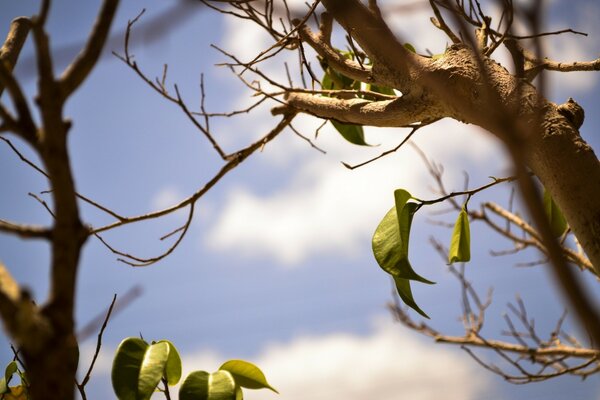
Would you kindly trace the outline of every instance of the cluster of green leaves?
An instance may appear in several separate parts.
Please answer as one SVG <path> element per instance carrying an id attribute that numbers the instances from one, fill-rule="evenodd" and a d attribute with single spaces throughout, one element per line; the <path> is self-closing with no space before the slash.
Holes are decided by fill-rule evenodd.
<path id="1" fill-rule="evenodd" d="M 118 348 L 113 361 L 112 372 L 112 380 L 113 388 L 119 400 L 148 400 L 156 390 L 160 391 L 158 385 L 162 381 L 165 386 L 172 386 L 178 384 L 181 378 L 182 370 L 181 359 L 177 350 L 171 342 L 165 340 L 149 343 L 140 338 L 130 337 L 122 341 Z M 254 365 L 248 362 L 240 360 L 230 360 L 223 364 L 217 372 L 195 371 L 190 373 L 182 383 L 179 392 L 179 400 L 243 400 L 242 388 L 255 389 L 266 388 L 278 393 L 267 381 L 262 371 Z"/>
<path id="2" fill-rule="evenodd" d="M 428 284 L 434 284 L 414 271 L 409 260 L 409 244 L 410 232 L 414 215 L 419 210 L 423 203 L 413 198 L 409 192 L 403 189 L 399 189 L 394 191 L 395 206 L 391 208 L 383 218 L 376 229 L 372 239 L 372 249 L 379 266 L 393 278 L 399 295 L 402 301 L 424 317 L 429 318 L 425 312 L 417 305 L 413 297 L 410 282 L 415 281 Z M 449 262 L 465 262 L 470 260 L 470 236 L 468 215 L 464 206 L 456 222 L 452 236 L 449 254 Z"/>
<path id="3" fill-rule="evenodd" d="M 0 380 L 0 399 L 7 400 L 26 400 L 29 398 L 27 389 L 28 385 L 28 381 L 25 372 L 19 369 L 17 361 L 13 360 L 6 366 L 4 376 Z M 22 384 L 15 386 L 9 387 L 9 384 L 15 374 L 20 378 Z"/>

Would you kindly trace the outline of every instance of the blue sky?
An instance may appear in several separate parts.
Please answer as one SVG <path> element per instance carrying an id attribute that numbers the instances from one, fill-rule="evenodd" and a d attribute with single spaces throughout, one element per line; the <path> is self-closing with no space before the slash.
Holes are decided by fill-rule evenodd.
<path id="1" fill-rule="evenodd" d="M 401 186 L 419 197 L 431 197 L 432 180 L 415 152 L 408 147 L 370 166 L 348 172 L 339 162 L 359 163 L 400 141 L 405 131 L 388 129 L 367 130 L 367 140 L 382 145 L 368 150 L 347 144 L 330 128 L 321 134 L 317 143 L 328 152 L 322 155 L 288 131 L 237 169 L 200 200 L 191 230 L 175 253 L 161 263 L 145 268 L 131 268 L 121 263 L 95 239 L 87 242 L 82 258 L 78 289 L 77 320 L 80 327 L 104 310 L 115 292 L 120 295 L 139 284 L 144 294 L 112 319 L 106 332 L 100 362 L 89 386 L 90 398 L 113 398 L 109 382 L 110 358 L 121 339 L 141 334 L 148 339 L 170 338 L 184 355 L 184 370 L 213 369 L 229 358 L 244 358 L 260 364 L 282 399 L 321 398 L 433 399 L 441 396 L 454 399 L 599 399 L 600 385 L 597 376 L 585 381 L 567 377 L 539 384 L 515 387 L 481 370 L 463 351 L 435 344 L 394 323 L 385 306 L 390 300 L 390 283 L 371 256 L 370 237 L 379 220 L 393 204 L 392 190 Z M 219 158 L 178 108 L 158 97 L 108 50 L 122 52 L 121 41 L 113 41 L 99 66 L 69 102 L 66 113 L 74 122 L 69 142 L 78 191 L 123 214 L 134 215 L 172 204 L 196 190 L 220 168 Z M 226 19 L 191 2 L 182 18 L 159 32 L 134 31 L 132 41 L 136 61 L 151 76 L 161 75 L 163 63 L 169 64 L 169 82 L 178 84 L 191 107 L 198 107 L 200 72 L 205 74 L 208 111 L 227 111 L 252 101 L 230 73 L 213 65 L 226 59 L 208 46 L 212 42 L 247 59 L 267 43 L 263 35 L 237 20 Z M 532 252 L 523 257 L 489 258 L 488 251 L 508 248 L 509 244 L 474 225 L 474 250 L 467 272 L 483 293 L 491 285 L 496 290 L 485 333 L 491 336 L 502 330 L 501 315 L 517 292 L 523 297 L 541 332 L 553 325 L 564 307 L 543 267 L 527 269 L 513 267 L 516 262 L 537 259 Z M 508 168 L 497 141 L 475 128 L 444 120 L 417 135 L 415 140 L 435 161 L 444 163 L 448 187 L 461 189 L 463 171 L 469 171 L 472 186 L 486 183 L 488 175 L 505 176 Z M 431 216 L 422 211 L 416 218 L 411 243 L 412 263 L 419 272 L 438 283 L 434 286 L 415 285 L 415 296 L 436 328 L 454 334 L 461 334 L 459 286 L 427 242 L 432 234 L 447 243 L 450 231 L 426 222 Z M 50 223 L 49 215 L 26 193 L 47 190 L 47 184 L 3 145 L 0 149 L 1 218 L 33 223 Z M 600 10 L 594 1 L 560 2 L 551 2 L 549 28 L 571 27 L 591 33 L 588 38 L 568 36 L 548 41 L 548 54 L 563 60 L 596 58 L 600 52 L 596 20 Z M 86 36 L 100 2 L 64 1 L 54 3 L 48 26 L 57 55 L 55 70 L 61 71 Z M 31 288 L 36 298 L 43 300 L 47 292 L 48 246 L 1 235 L 0 257 L 20 282 Z M 570 95 L 582 104 L 588 114 L 581 134 L 598 150 L 598 75 L 591 73 L 551 75 L 551 100 L 563 103 Z M 183 222 L 183 214 L 113 231 L 105 238 L 122 249 L 143 256 L 155 255 L 168 246 L 157 239 Z M 217 139 L 231 152 L 267 132 L 276 122 L 264 107 L 252 115 L 212 123 Z M 421 52 L 443 50 L 446 41 L 428 22 L 428 13 L 417 13 L 409 17 L 391 16 L 389 22 Z M 159 1 L 123 0 L 112 29 L 116 36 L 145 7 L 144 22 L 160 16 L 170 7 Z M 34 14 L 38 2 L 0 0 L 0 28 L 3 36 L 12 17 Z M 30 42 L 15 71 L 29 94 L 35 94 Z M 89 207 L 81 206 L 85 221 L 97 226 L 112 221 Z M 508 193 L 500 189 L 471 201 L 490 199 L 505 204 Z M 81 344 L 83 366 L 87 366 L 95 340 L 91 338 Z M 318 122 L 303 117 L 296 125 L 309 136 Z M 11 357 L 6 337 L 0 339 L 0 361 Z M 283 76 L 282 59 L 264 67 L 273 74 Z M 270 394 L 248 392 L 248 398 L 272 399 Z M 28 153 L 27 146 L 15 139 L 20 149 Z"/>

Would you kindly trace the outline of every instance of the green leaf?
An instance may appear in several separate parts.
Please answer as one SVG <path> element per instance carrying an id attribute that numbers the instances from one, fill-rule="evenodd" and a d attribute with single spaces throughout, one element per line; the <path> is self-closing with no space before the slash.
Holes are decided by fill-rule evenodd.
<path id="1" fill-rule="evenodd" d="M 399 295 L 401 299 L 404 303 L 424 317 L 429 319 L 429 317 L 416 303 L 413 298 L 409 280 L 395 276 L 393 276 L 394 281 Z"/>
<path id="2" fill-rule="evenodd" d="M 164 342 L 151 344 L 146 350 L 142 362 L 137 383 L 137 399 L 143 400 L 150 399 L 153 393 L 164 374 L 169 356 L 169 352 L 170 348 L 168 343 Z"/>
<path id="3" fill-rule="evenodd" d="M 118 347 L 113 362 L 111 376 L 113 388 L 119 400 L 138 400 L 138 380 L 143 360 L 149 344 L 143 340 L 138 338 L 131 337 L 123 340 Z"/>
<path id="4" fill-rule="evenodd" d="M 385 271 L 395 277 L 406 279 L 415 280 L 424 283 L 431 284 L 435 283 L 424 278 L 415 272 L 408 259 L 408 249 L 410 230 L 413 216 L 415 212 L 416 203 L 408 203 L 411 194 L 406 191 L 402 190 L 395 191 L 396 202 L 396 206 L 391 208 L 379 224 L 372 238 L 372 247 L 374 255 L 380 267 Z M 400 208 L 400 212 L 396 211 Z"/>
<path id="5" fill-rule="evenodd" d="M 0 394 L 3 394 L 8 392 L 9 390 L 8 383 L 15 372 L 17 372 L 17 365 L 16 361 L 13 360 L 6 366 L 5 371 L 4 378 L 3 376 L 0 380 Z"/>
<path id="6" fill-rule="evenodd" d="M 268 383 L 264 374 L 258 367 L 251 363 L 241 360 L 231 360 L 224 363 L 219 369 L 227 371 L 231 373 L 237 385 L 251 389 L 258 389 L 267 388 L 277 393 L 279 392 Z"/>
<path id="7" fill-rule="evenodd" d="M 17 362 L 13 360 L 6 366 L 5 370 L 5 374 L 4 376 L 6 381 L 8 382 L 13 374 L 16 372 L 17 372 Z"/>
<path id="8" fill-rule="evenodd" d="M 544 209 L 548 219 L 553 233 L 556 237 L 560 236 L 564 233 L 567 228 L 567 224 L 566 220 L 561 211 L 556 204 L 551 196 L 548 191 L 545 190 L 543 196 L 543 203 Z"/>
<path id="9" fill-rule="evenodd" d="M 117 350 L 113 363 L 111 376 L 112 380 L 113 388 L 119 400 L 146 400 L 150 398 L 167 369 L 167 364 L 169 359 L 170 347 L 169 343 L 163 341 L 150 345 L 142 339 L 132 337 L 123 340 Z"/>
<path id="10" fill-rule="evenodd" d="M 204 371 L 194 371 L 188 375 L 182 384 L 179 393 L 179 400 L 236 400 L 237 396 L 237 389 L 232 375 L 227 371 L 218 371 L 211 374 Z"/>
<path id="11" fill-rule="evenodd" d="M 448 258 L 450 263 L 459 262 L 468 262 L 470 259 L 470 231 L 468 215 L 464 207 L 463 207 L 459 214 L 459 215 L 454 226 Z"/>
<path id="12" fill-rule="evenodd" d="M 399 189 L 394 192 L 395 204 L 384 217 L 378 226 L 373 236 L 372 243 L 373 252 L 380 267 L 393 276 L 398 293 L 403 302 L 423 316 L 429 318 L 418 306 L 413 298 L 410 286 L 410 279 L 429 284 L 435 283 L 424 278 L 415 272 L 408 259 L 409 239 L 413 216 L 418 208 L 418 203 L 410 202 L 411 194 L 403 189 Z"/>
<path id="13" fill-rule="evenodd" d="M 347 124 L 342 123 L 332 120 L 330 121 L 334 127 L 342 136 L 345 139 L 349 142 L 357 145 L 366 146 L 371 146 L 365 141 L 363 128 L 361 125 Z"/>
<path id="14" fill-rule="evenodd" d="M 175 346 L 170 341 L 166 340 L 162 340 L 157 343 L 167 343 L 169 347 L 168 359 L 164 371 L 164 375 L 167 380 L 168 385 L 172 386 L 177 384 L 181 378 L 182 370 L 182 364 L 180 356 Z"/>
<path id="15" fill-rule="evenodd" d="M 416 53 L 416 50 L 413 45 L 409 43 L 405 43 L 404 46 L 405 48 L 413 53 Z"/>

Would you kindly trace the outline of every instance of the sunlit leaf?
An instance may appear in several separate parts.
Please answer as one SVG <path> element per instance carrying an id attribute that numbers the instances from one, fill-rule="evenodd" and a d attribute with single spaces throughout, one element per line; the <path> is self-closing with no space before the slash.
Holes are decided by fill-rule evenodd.
<path id="1" fill-rule="evenodd" d="M 413 216 L 415 211 L 416 203 L 409 203 L 410 193 L 402 189 L 395 191 L 396 206 L 389 210 L 378 226 L 372 238 L 372 244 L 373 252 L 378 263 L 382 269 L 391 275 L 406 279 L 414 280 L 430 284 L 434 283 L 417 274 L 413 269 L 408 259 L 408 250 L 410 230 Z M 398 221 L 402 221 L 401 225 Z"/>
<path id="2" fill-rule="evenodd" d="M 465 262 L 470 261 L 470 231 L 468 215 L 464 207 L 460 212 L 454 226 L 448 258 L 450 263 L 459 262 Z"/>
<path id="3" fill-rule="evenodd" d="M 335 128 L 342 136 L 345 139 L 349 142 L 358 145 L 367 146 L 371 146 L 365 141 L 363 127 L 360 125 L 349 124 L 341 123 L 333 120 L 329 120 Z"/>
<path id="4" fill-rule="evenodd" d="M 170 348 L 168 343 L 164 342 L 159 342 L 151 345 L 146 349 L 140 369 L 137 385 L 137 399 L 145 400 L 150 398 L 164 374 L 169 356 L 169 352 Z"/>
<path id="5" fill-rule="evenodd" d="M 417 305 L 413 299 L 409 281 L 413 280 L 429 284 L 435 283 L 424 278 L 415 272 L 410 263 L 408 256 L 410 231 L 414 214 L 418 207 L 418 203 L 410 202 L 411 194 L 400 188 L 394 192 L 396 205 L 389 210 L 378 226 L 373 236 L 372 245 L 374 255 L 380 267 L 385 271 L 393 276 L 400 298 L 410 307 L 422 315 L 427 316 Z"/>
<path id="6" fill-rule="evenodd" d="M 111 377 L 113 388 L 119 400 L 138 400 L 138 380 L 145 354 L 150 344 L 139 338 L 130 337 L 122 341 L 118 347 L 113 361 Z"/>
<path id="7" fill-rule="evenodd" d="M 258 367 L 251 363 L 241 360 L 231 360 L 224 363 L 219 369 L 227 371 L 231 373 L 237 385 L 251 389 L 258 389 L 267 388 L 277 393 L 279 392 L 268 383 L 264 374 Z"/>
<path id="8" fill-rule="evenodd" d="M 429 319 L 429 317 L 416 303 L 413 298 L 411 289 L 410 284 L 410 280 L 394 276 L 393 278 L 399 295 L 401 299 L 404 303 L 424 317 Z"/>
<path id="9" fill-rule="evenodd" d="M 168 359 L 165 368 L 164 375 L 167 380 L 168 385 L 176 385 L 179 381 L 181 377 L 182 371 L 182 364 L 180 356 L 175 346 L 170 341 L 166 340 L 162 340 L 157 343 L 167 343 L 169 347 Z"/>
<path id="10" fill-rule="evenodd" d="M 560 236 L 564 233 L 567 228 L 567 224 L 566 220 L 561 211 L 556 204 L 551 196 L 548 191 L 545 190 L 543 196 L 543 201 L 544 209 L 550 224 L 553 233 L 556 237 Z"/>
<path id="11" fill-rule="evenodd" d="M 195 371 L 189 374 L 183 382 L 179 391 L 179 400 L 237 400 L 237 389 L 231 373 L 222 370 L 210 374 L 204 371 Z"/>

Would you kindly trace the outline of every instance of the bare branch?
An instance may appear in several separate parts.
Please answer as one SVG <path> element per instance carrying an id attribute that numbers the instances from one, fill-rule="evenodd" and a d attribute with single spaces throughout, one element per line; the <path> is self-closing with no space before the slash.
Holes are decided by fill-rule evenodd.
<path id="1" fill-rule="evenodd" d="M 441 13 L 434 0 L 430 0 L 430 5 L 435 14 L 435 18 L 432 16 L 431 21 L 435 27 L 441 30 L 451 39 L 454 44 L 461 43 L 461 41 L 454 33 L 446 23 Z"/>
<path id="2" fill-rule="evenodd" d="M 77 89 L 81 83 L 85 80 L 96 64 L 99 58 L 107 38 L 119 1 L 120 0 L 104 0 L 96 22 L 92 30 L 89 38 L 85 46 L 81 51 L 73 62 L 63 73 L 60 79 L 61 93 L 64 100 Z"/>
<path id="3" fill-rule="evenodd" d="M 26 40 L 31 27 L 31 21 L 25 17 L 20 17 L 13 20 L 10 25 L 8 33 L 3 45 L 0 48 L 0 63 L 3 63 L 7 71 L 11 72 L 16 64 L 21 50 Z M 0 96 L 1 96 L 5 86 L 0 80 Z"/>
<path id="4" fill-rule="evenodd" d="M 51 229 L 45 227 L 29 225 L 15 223 L 7 221 L 0 219 L 0 232 L 4 232 L 14 234 L 22 238 L 42 238 L 47 239 L 51 238 Z"/>
<path id="5" fill-rule="evenodd" d="M 99 233 L 135 222 L 157 218 L 171 213 L 196 202 L 201 197 L 226 175 L 256 151 L 263 147 L 281 133 L 291 122 L 296 114 L 292 113 L 284 115 L 280 122 L 269 133 L 259 140 L 251 145 L 231 155 L 228 162 L 222 167 L 214 177 L 192 195 L 177 204 L 159 211 L 154 212 L 133 217 L 127 217 L 113 223 L 90 230 L 92 234 Z"/>

